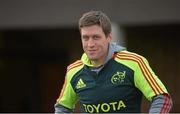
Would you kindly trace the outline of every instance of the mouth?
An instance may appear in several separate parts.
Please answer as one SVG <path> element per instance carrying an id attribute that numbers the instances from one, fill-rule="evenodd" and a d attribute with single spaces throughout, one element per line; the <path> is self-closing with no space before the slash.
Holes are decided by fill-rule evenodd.
<path id="1" fill-rule="evenodd" d="M 98 50 L 88 50 L 88 53 L 91 55 L 95 54 L 97 51 Z"/>
<path id="2" fill-rule="evenodd" d="M 88 50 L 89 53 L 93 53 L 97 51 L 98 50 Z"/>

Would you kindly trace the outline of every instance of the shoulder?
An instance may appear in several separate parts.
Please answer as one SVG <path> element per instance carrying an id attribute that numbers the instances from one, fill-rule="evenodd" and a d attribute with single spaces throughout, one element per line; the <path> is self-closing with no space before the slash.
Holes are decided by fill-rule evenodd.
<path id="1" fill-rule="evenodd" d="M 80 67 L 83 66 L 83 62 L 80 60 L 78 60 L 76 61 L 71 64 L 67 66 L 67 72 L 71 71 L 72 70 Z"/>
<path id="2" fill-rule="evenodd" d="M 67 66 L 66 76 L 69 76 L 67 77 L 71 79 L 76 73 L 82 69 L 84 65 L 82 61 L 80 60 L 78 60 L 76 61 L 71 64 Z"/>
<path id="3" fill-rule="evenodd" d="M 115 54 L 115 58 L 121 59 L 124 60 L 142 60 L 146 58 L 144 57 L 143 56 L 133 52 L 127 51 L 121 51 Z"/>
<path id="4" fill-rule="evenodd" d="M 134 68 L 138 66 L 143 63 L 144 65 L 144 63 L 147 64 L 147 62 L 146 58 L 141 55 L 138 54 L 133 52 L 127 51 L 121 51 L 119 52 L 114 55 L 114 59 L 118 62 L 126 65 L 132 68 Z"/>

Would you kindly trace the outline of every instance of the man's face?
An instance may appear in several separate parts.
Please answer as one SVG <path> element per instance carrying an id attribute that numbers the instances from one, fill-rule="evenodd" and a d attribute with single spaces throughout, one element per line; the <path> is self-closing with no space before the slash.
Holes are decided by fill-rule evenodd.
<path id="1" fill-rule="evenodd" d="M 107 55 L 108 51 L 108 45 L 112 38 L 111 32 L 107 37 L 106 37 L 101 27 L 97 25 L 91 25 L 93 26 L 82 27 L 80 33 L 81 31 L 81 37 L 83 48 L 85 52 L 89 58 L 90 60 L 95 61 L 102 61 L 102 60 L 104 61 Z"/>

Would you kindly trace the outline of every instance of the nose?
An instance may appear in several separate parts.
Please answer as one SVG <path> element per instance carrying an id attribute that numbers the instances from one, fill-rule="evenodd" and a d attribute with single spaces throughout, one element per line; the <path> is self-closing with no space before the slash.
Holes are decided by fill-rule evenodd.
<path id="1" fill-rule="evenodd" d="M 90 47 L 94 47 L 95 46 L 95 42 L 91 37 L 88 42 L 88 46 Z"/>

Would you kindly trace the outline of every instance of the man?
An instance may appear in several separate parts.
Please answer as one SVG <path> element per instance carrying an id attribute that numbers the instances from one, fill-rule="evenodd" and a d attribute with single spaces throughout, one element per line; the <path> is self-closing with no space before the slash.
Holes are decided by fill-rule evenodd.
<path id="1" fill-rule="evenodd" d="M 151 106 L 149 110 L 150 113 L 168 113 L 172 106 L 172 101 L 170 96 L 162 82 L 158 78 L 152 70 L 149 65 L 147 60 L 143 57 L 137 54 L 128 51 L 124 48 L 111 42 L 112 38 L 111 28 L 111 24 L 109 19 L 106 14 L 100 11 L 91 11 L 86 13 L 80 18 L 79 23 L 79 27 L 83 49 L 85 53 L 83 54 L 81 59 L 68 66 L 64 84 L 60 96 L 57 100 L 57 102 L 55 105 L 55 113 L 66 113 L 73 112 L 76 103 L 79 99 L 81 110 L 81 112 L 90 113 L 102 113 L 109 112 L 107 113 L 126 112 L 140 112 L 142 95 L 143 95 L 151 102 Z"/>

